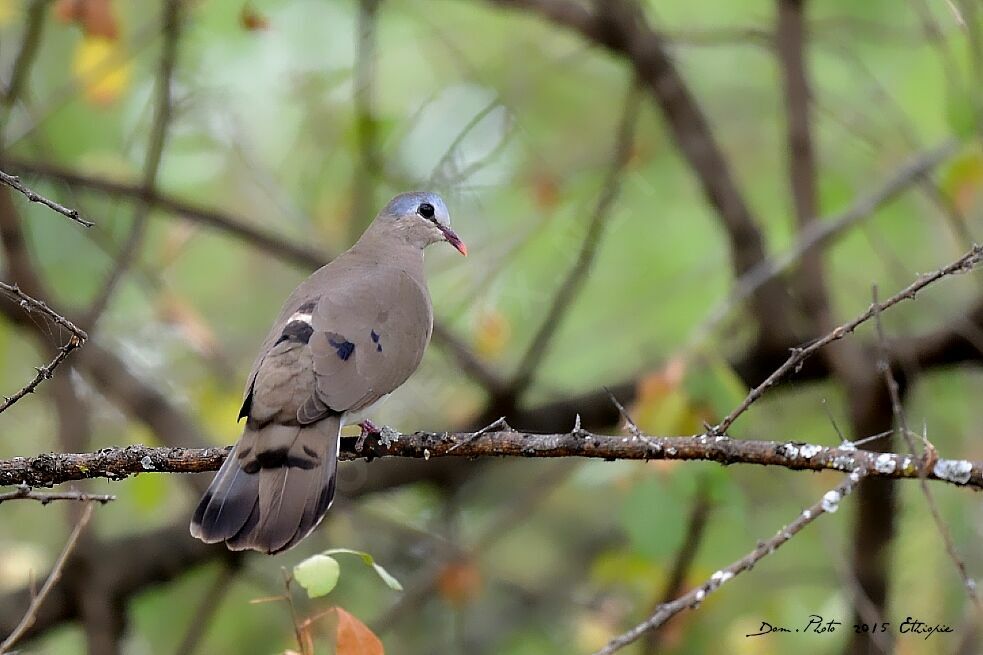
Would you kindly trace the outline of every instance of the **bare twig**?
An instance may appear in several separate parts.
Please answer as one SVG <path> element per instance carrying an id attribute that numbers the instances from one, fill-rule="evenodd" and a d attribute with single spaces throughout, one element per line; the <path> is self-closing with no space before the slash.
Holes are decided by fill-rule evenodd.
<path id="1" fill-rule="evenodd" d="M 44 301 L 36 299 L 23 292 L 17 284 L 8 284 L 0 281 L 0 291 L 17 302 L 19 306 L 27 311 L 43 314 L 62 327 L 66 329 L 83 342 L 88 339 L 88 334 L 69 320 L 49 307 Z"/>
<path id="2" fill-rule="evenodd" d="M 33 393 L 43 381 L 51 379 L 56 368 L 61 365 L 71 352 L 81 346 L 79 339 L 73 335 L 66 344 L 58 348 L 57 354 L 48 364 L 36 368 L 36 374 L 27 384 L 11 396 L 3 396 L 0 405 L 0 412 L 4 411 L 27 395 Z"/>
<path id="3" fill-rule="evenodd" d="M 23 195 L 31 202 L 41 204 L 48 207 L 54 211 L 86 227 L 91 227 L 95 224 L 82 218 L 77 210 L 66 207 L 39 194 L 24 185 L 18 177 L 0 171 L 0 182 L 19 192 Z"/>
<path id="4" fill-rule="evenodd" d="M 11 500 L 25 499 L 39 501 L 43 506 L 57 500 L 66 500 L 82 502 L 97 502 L 101 504 L 116 500 L 116 495 L 96 494 L 76 491 L 58 492 L 39 492 L 26 485 L 19 485 L 15 491 L 0 493 L 0 503 Z"/>
<path id="5" fill-rule="evenodd" d="M 61 553 L 55 563 L 44 584 L 32 601 L 22 620 L 13 631 L 0 645 L 0 655 L 7 653 L 32 626 L 45 599 L 60 579 L 64 565 L 75 548 L 82 532 L 90 521 L 94 507 L 94 503 L 87 503 L 84 510 L 69 537 Z"/>
<path id="6" fill-rule="evenodd" d="M 951 534 L 941 515 L 931 490 L 926 480 L 928 470 L 919 468 L 919 485 L 939 534 L 942 539 L 949 558 L 954 564 L 969 598 L 979 612 L 983 614 L 983 606 L 978 595 L 976 582 L 970 577 L 965 563 L 958 553 Z M 894 375 L 887 357 L 885 335 L 879 311 L 875 311 L 874 319 L 878 338 L 878 367 L 882 373 L 890 395 L 892 408 L 896 424 L 896 429 L 903 437 L 912 457 L 918 457 L 917 448 L 907 425 L 907 420 L 901 400 L 898 382 Z M 875 286 L 872 295 L 874 308 L 878 306 L 877 290 Z"/>
<path id="7" fill-rule="evenodd" d="M 156 82 L 157 86 L 154 116 L 142 176 L 142 186 L 146 189 L 153 189 L 156 185 L 164 148 L 173 112 L 172 83 L 177 57 L 177 50 L 180 28 L 182 0 L 163 0 L 163 28 L 164 40 Z M 131 228 L 113 267 L 87 312 L 83 324 L 92 329 L 107 308 L 118 285 L 127 271 L 137 258 L 146 230 L 151 207 L 148 203 L 142 202 L 135 209 Z"/>
<path id="8" fill-rule="evenodd" d="M 594 261 L 608 216 L 621 187 L 622 173 L 630 158 L 640 104 L 640 90 L 636 80 L 632 79 L 625 99 L 621 117 L 617 128 L 611 161 L 601 192 L 587 228 L 577 259 L 558 289 L 549 308 L 523 357 L 510 390 L 516 397 L 521 396 L 531 383 L 540 363 L 546 356 L 550 341 L 581 287 Z"/>
<path id="9" fill-rule="evenodd" d="M 73 334 L 64 345 L 60 346 L 54 358 L 46 365 L 37 368 L 34 378 L 12 396 L 3 396 L 0 406 L 1 413 L 28 394 L 33 393 L 42 382 L 51 378 L 56 368 L 61 365 L 72 351 L 81 347 L 87 338 L 87 333 L 77 327 L 70 321 L 53 310 L 44 302 L 36 299 L 23 292 L 18 285 L 0 282 L 0 292 L 17 302 L 19 306 L 29 312 L 39 313 L 49 318 L 57 324 L 69 330 Z"/>
<path id="10" fill-rule="evenodd" d="M 823 347 L 853 332 L 858 326 L 872 318 L 876 312 L 881 312 L 905 300 L 912 299 L 920 290 L 945 277 L 974 269 L 983 255 L 983 246 L 975 245 L 960 258 L 930 274 L 921 276 L 908 286 L 882 303 L 872 305 L 857 317 L 837 327 L 830 332 L 806 346 L 793 349 L 792 353 L 784 363 L 750 392 L 741 404 L 736 408 L 713 429 L 716 434 L 724 434 L 738 417 L 742 414 L 772 386 L 806 359 Z"/>
<path id="11" fill-rule="evenodd" d="M 866 474 L 865 468 L 858 468 L 853 471 L 835 488 L 827 492 L 822 499 L 802 512 L 787 526 L 782 528 L 770 539 L 761 543 L 743 558 L 726 567 L 715 572 L 707 582 L 672 601 L 661 605 L 648 619 L 610 641 L 605 647 L 598 651 L 593 655 L 610 655 L 632 643 L 649 631 L 662 625 L 671 618 L 682 611 L 699 607 L 708 595 L 716 591 L 725 583 L 741 573 L 751 570 L 757 563 L 786 543 L 807 525 L 824 513 L 832 513 L 837 510 L 840 502 L 851 493 L 857 484 Z"/>
<path id="12" fill-rule="evenodd" d="M 696 177 L 709 204 L 716 210 L 729 241 L 732 267 L 738 277 L 767 259 L 765 243 L 757 222 L 737 185 L 728 162 L 715 137 L 705 113 L 677 68 L 662 37 L 654 31 L 638 8 L 625 0 L 612 0 L 594 5 L 598 8 L 592 12 L 582 4 L 568 0 L 491 0 L 492 4 L 538 15 L 556 25 L 576 32 L 590 42 L 625 57 L 665 117 L 668 132 Z M 769 343 L 781 343 L 788 340 L 789 326 L 788 299 L 784 289 L 773 281 L 762 284 L 752 295 L 751 304 L 762 340 Z"/>

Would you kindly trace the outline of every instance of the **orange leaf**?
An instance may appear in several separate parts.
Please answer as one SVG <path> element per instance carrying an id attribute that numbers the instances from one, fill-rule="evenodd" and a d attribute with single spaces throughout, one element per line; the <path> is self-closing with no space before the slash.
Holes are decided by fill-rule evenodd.
<path id="1" fill-rule="evenodd" d="M 482 583 L 480 572 L 473 562 L 464 560 L 450 563 L 441 571 L 438 580 L 438 588 L 442 597 L 453 605 L 460 606 L 465 604 L 475 597 L 480 590 Z"/>
<path id="2" fill-rule="evenodd" d="M 547 171 L 540 171 L 534 174 L 532 181 L 533 195 L 537 208 L 543 211 L 550 211 L 554 209 L 560 200 L 560 184 L 556 177 Z"/>
<path id="3" fill-rule="evenodd" d="M 55 16 L 64 22 L 77 22 L 82 28 L 87 37 L 99 37 L 110 40 L 116 40 L 119 35 L 118 23 L 112 9 L 111 0 L 59 0 L 54 7 Z"/>
<path id="4" fill-rule="evenodd" d="M 336 632 L 336 655 L 384 655 L 384 649 L 381 640 L 363 623 L 342 608 L 336 607 L 338 622 Z"/>
<path id="5" fill-rule="evenodd" d="M 258 12 L 251 4 L 247 3 L 242 6 L 240 13 L 240 23 L 243 29 L 250 31 L 266 30 L 269 26 L 269 21 L 267 17 Z"/>

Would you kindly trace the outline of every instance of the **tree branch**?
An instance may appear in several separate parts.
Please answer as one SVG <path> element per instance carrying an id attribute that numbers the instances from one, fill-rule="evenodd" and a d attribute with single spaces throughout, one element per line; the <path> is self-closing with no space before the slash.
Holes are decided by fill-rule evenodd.
<path id="1" fill-rule="evenodd" d="M 537 434 L 511 430 L 488 432 L 419 432 L 402 435 L 386 427 L 380 440 L 388 440 L 389 446 L 370 437 L 358 453 L 354 438 L 343 438 L 340 459 L 347 460 L 398 457 L 430 460 L 443 457 L 521 457 L 540 458 L 579 457 L 609 460 L 691 460 L 712 461 L 727 465 L 739 463 L 781 467 L 794 470 L 845 471 L 870 466 L 870 478 L 918 479 L 920 471 L 928 467 L 926 478 L 983 490 L 983 462 L 941 459 L 936 461 L 895 453 L 881 453 L 858 449 L 849 444 L 834 447 L 790 441 L 745 440 L 707 434 L 694 436 L 632 436 L 595 434 L 581 429 L 567 433 Z M 94 478 L 118 480 L 141 473 L 192 473 L 218 470 L 231 448 L 173 448 L 132 445 L 86 453 L 54 453 L 0 460 L 0 485 L 26 484 L 31 487 L 46 487 L 63 482 Z"/>
<path id="2" fill-rule="evenodd" d="M 837 511 L 840 501 L 851 493 L 857 484 L 868 473 L 864 468 L 858 468 L 849 474 L 840 485 L 826 493 L 821 500 L 802 512 L 787 526 L 782 528 L 768 541 L 760 542 L 756 548 L 743 558 L 726 567 L 715 572 L 708 581 L 673 601 L 662 605 L 645 621 L 612 640 L 593 655 L 610 655 L 632 643 L 649 631 L 657 628 L 682 611 L 699 607 L 709 594 L 715 592 L 725 583 L 741 573 L 751 570 L 757 563 L 789 541 L 807 525 L 823 514 Z"/>
<path id="3" fill-rule="evenodd" d="M 975 245 L 960 258 L 930 274 L 924 275 L 899 292 L 882 303 L 872 303 L 865 311 L 855 318 L 837 327 L 830 332 L 803 348 L 795 348 L 787 360 L 760 384 L 750 391 L 746 399 L 713 429 L 718 433 L 725 433 L 736 419 L 742 414 L 772 386 L 804 360 L 826 345 L 841 339 L 855 330 L 858 326 L 871 319 L 876 313 L 881 312 L 905 300 L 912 299 L 923 288 L 947 276 L 972 270 L 978 265 L 983 255 L 983 246 Z"/>
<path id="4" fill-rule="evenodd" d="M 61 578 L 62 572 L 79 539 L 80 535 L 91 519 L 94 504 L 88 503 L 70 535 L 61 553 L 41 589 L 32 600 L 21 621 L 0 645 L 0 654 L 7 653 L 23 637 L 36 621 L 38 613 L 49 594 Z"/>
<path id="5" fill-rule="evenodd" d="M 735 182 L 726 159 L 714 136 L 704 112 L 677 69 L 661 36 L 651 28 L 639 11 L 623 0 L 598 3 L 598 12 L 592 13 L 582 6 L 567 0 L 490 0 L 497 6 L 516 9 L 539 15 L 557 25 L 577 32 L 588 41 L 625 57 L 638 77 L 647 87 L 665 119 L 670 135 L 695 175 L 710 205 L 716 210 L 729 239 L 732 264 L 736 276 L 740 276 L 766 259 L 764 240 L 750 209 Z M 787 295 L 780 284 L 770 280 L 754 292 L 751 302 L 761 338 L 772 344 L 787 342 L 790 335 Z"/>
<path id="6" fill-rule="evenodd" d="M 142 188 L 153 189 L 156 185 L 164 148 L 173 113 L 172 86 L 177 57 L 177 48 L 180 35 L 181 5 L 183 0 L 163 0 L 163 29 L 164 39 L 156 83 L 157 87 L 153 121 L 146 153 L 142 177 Z M 131 229 L 113 267 L 87 312 L 82 323 L 92 330 L 109 305 L 115 290 L 127 271 L 137 258 L 145 235 L 151 207 L 147 202 L 139 204 L 134 212 Z"/>
<path id="7" fill-rule="evenodd" d="M 82 218 L 78 210 L 68 208 L 37 193 L 24 185 L 18 177 L 0 171 L 0 182 L 19 192 L 27 198 L 30 202 L 44 205 L 56 212 L 63 215 L 85 227 L 91 227 L 95 224 Z"/>
<path id="8" fill-rule="evenodd" d="M 623 104 L 622 114 L 617 128 L 611 161 L 601 192 L 593 212 L 576 261 L 558 289 L 548 310 L 524 355 L 520 359 L 521 365 L 509 390 L 518 398 L 530 385 L 541 361 L 545 358 L 550 341 L 575 297 L 592 265 L 612 206 L 620 190 L 623 171 L 631 155 L 639 109 L 639 91 L 637 82 L 633 77 Z"/>

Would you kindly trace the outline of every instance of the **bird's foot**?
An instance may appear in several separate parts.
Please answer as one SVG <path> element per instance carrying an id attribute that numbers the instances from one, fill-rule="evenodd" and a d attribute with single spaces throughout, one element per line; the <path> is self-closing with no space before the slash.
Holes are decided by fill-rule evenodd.
<path id="1" fill-rule="evenodd" d="M 361 453 L 367 438 L 373 434 L 379 434 L 381 431 L 379 427 L 374 424 L 371 420 L 365 419 L 358 424 L 361 429 L 361 433 L 355 445 L 356 452 Z"/>

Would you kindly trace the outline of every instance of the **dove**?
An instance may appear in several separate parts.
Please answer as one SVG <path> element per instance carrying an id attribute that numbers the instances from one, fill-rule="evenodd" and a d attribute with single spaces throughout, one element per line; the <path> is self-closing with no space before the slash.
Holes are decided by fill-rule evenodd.
<path id="1" fill-rule="evenodd" d="M 419 366 L 431 336 L 433 321 L 432 307 L 424 270 L 424 248 L 443 240 L 467 256 L 467 247 L 451 228 L 448 209 L 439 195 L 427 191 L 399 194 L 386 205 L 352 247 L 302 281 L 288 297 L 267 336 L 247 378 L 239 420 L 245 419 L 244 431 L 195 509 L 190 528 L 191 535 L 207 543 L 224 542 L 230 550 L 250 549 L 271 554 L 291 548 L 313 531 L 330 507 L 334 497 L 341 427 L 401 386 Z"/>

